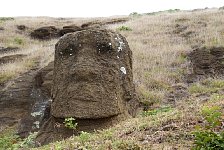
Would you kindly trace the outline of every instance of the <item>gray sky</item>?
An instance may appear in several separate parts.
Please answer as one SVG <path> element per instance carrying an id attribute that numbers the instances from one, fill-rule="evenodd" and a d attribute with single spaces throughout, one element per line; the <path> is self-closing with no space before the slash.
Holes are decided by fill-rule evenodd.
<path id="1" fill-rule="evenodd" d="M 145 13 L 150 12 L 171 9 L 183 9 L 187 10 L 192 9 L 210 7 L 208 8 L 215 7 L 219 7 L 224 6 L 224 0 L 108 0 L 50 0 L 1 0 L 1 4 L 0 15 L 1 17 L 16 16 L 39 16 L 62 17 L 100 17 L 118 15 L 127 15 L 133 12 Z"/>

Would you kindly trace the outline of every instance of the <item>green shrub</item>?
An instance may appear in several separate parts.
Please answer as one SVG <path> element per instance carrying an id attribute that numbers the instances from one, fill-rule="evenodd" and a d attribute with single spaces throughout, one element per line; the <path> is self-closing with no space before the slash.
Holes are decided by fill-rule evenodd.
<path id="1" fill-rule="evenodd" d="M 17 37 L 15 38 L 14 39 L 14 43 L 19 45 L 23 45 L 24 43 L 23 39 Z"/>
<path id="2" fill-rule="evenodd" d="M 0 17 L 0 23 L 11 20 L 14 20 L 14 18 L 10 17 Z"/>
<path id="3" fill-rule="evenodd" d="M 224 6 L 223 6 L 218 9 L 220 10 L 224 10 Z"/>
<path id="4" fill-rule="evenodd" d="M 68 117 L 70 118 L 65 118 L 63 124 L 64 122 L 65 127 L 66 127 L 70 129 L 76 129 L 76 128 L 78 124 L 79 123 L 76 123 L 74 118 L 72 117 Z"/>
<path id="5" fill-rule="evenodd" d="M 36 137 L 38 132 L 33 132 L 35 133 L 30 133 L 28 137 L 17 143 L 13 145 L 14 149 L 25 148 L 31 148 L 35 147 L 35 141 L 34 141 Z"/>
<path id="6" fill-rule="evenodd" d="M 10 134 L 12 135 L 4 135 L 0 137 L 0 149 L 2 150 L 6 149 L 4 150 L 9 149 L 14 149 L 14 144 L 18 142 L 19 138 L 19 137 L 14 134 Z"/>
<path id="7" fill-rule="evenodd" d="M 120 31 L 131 31 L 133 30 L 129 27 L 125 26 L 122 26 L 117 29 Z"/>
<path id="8" fill-rule="evenodd" d="M 142 149 L 138 144 L 133 142 L 134 141 L 116 141 L 113 143 L 113 147 L 114 149 L 123 150 L 141 150 Z"/>
<path id="9" fill-rule="evenodd" d="M 168 13 L 172 13 L 179 12 L 181 10 L 179 9 L 171 9 L 167 10 Z"/>
<path id="10" fill-rule="evenodd" d="M 90 135 L 92 134 L 85 132 L 81 131 L 81 134 L 79 135 L 79 139 L 82 144 L 83 144 L 89 140 L 90 139 Z"/>
<path id="11" fill-rule="evenodd" d="M 205 124 L 206 125 L 197 127 L 197 129 L 193 134 L 195 137 L 194 143 L 195 145 L 193 148 L 193 150 L 223 150 L 224 148 L 224 131 L 219 132 L 218 133 L 217 128 L 221 128 L 221 118 L 222 114 L 221 112 L 221 108 L 217 106 L 213 106 L 215 107 L 204 107 L 202 110 L 202 115 L 205 120 Z"/>
<path id="12" fill-rule="evenodd" d="M 128 15 L 132 17 L 138 17 L 142 15 L 137 13 L 137 12 L 133 12 Z"/>

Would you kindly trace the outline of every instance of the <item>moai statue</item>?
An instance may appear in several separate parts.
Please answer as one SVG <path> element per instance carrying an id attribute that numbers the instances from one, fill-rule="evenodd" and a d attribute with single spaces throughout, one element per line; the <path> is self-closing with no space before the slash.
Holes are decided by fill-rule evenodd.
<path id="1" fill-rule="evenodd" d="M 52 93 L 52 101 L 50 113 L 52 117 L 51 118 L 58 121 L 53 121 L 54 123 L 59 122 L 59 118 L 66 118 L 71 117 L 75 118 L 78 123 L 78 131 L 92 131 L 96 129 L 101 129 L 112 125 L 131 116 L 135 116 L 139 104 L 135 94 L 135 90 L 133 82 L 132 65 L 132 53 L 125 38 L 121 35 L 114 32 L 103 29 L 90 29 L 74 33 L 68 34 L 62 37 L 56 45 L 54 67 Z"/>

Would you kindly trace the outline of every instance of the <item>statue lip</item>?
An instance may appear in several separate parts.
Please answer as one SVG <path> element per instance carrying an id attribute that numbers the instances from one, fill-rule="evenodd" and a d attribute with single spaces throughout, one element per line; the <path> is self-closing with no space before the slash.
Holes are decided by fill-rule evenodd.
<path id="1" fill-rule="evenodd" d="M 75 95 L 71 97 L 72 100 L 86 102 L 100 102 L 95 100 L 97 99 L 93 98 L 95 97 L 87 93 L 82 93 L 82 95 Z"/>

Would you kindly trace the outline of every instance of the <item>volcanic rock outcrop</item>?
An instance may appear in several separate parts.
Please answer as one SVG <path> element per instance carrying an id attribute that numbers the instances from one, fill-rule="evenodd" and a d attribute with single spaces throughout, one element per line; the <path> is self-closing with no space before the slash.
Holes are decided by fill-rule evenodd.
<path id="1" fill-rule="evenodd" d="M 40 145 L 65 138 L 77 133 L 80 131 L 93 131 L 95 130 L 109 127 L 127 118 L 135 115 L 139 104 L 135 94 L 132 71 L 132 53 L 125 38 L 119 34 L 111 31 L 100 29 L 101 30 L 92 29 L 68 34 L 61 38 L 56 45 L 53 76 L 52 93 L 52 102 L 50 110 L 50 117 L 42 127 L 37 137 L 37 141 Z M 73 117 L 78 124 L 77 130 L 72 130 L 65 127 L 63 123 L 64 118 Z"/>
<path id="2" fill-rule="evenodd" d="M 62 28 L 59 32 L 59 35 L 62 36 L 65 34 L 74 32 L 82 30 L 84 30 L 79 27 L 75 25 L 71 25 L 69 26 L 64 26 L 63 29 Z"/>
<path id="3" fill-rule="evenodd" d="M 37 29 L 32 32 L 31 32 L 30 36 L 33 38 L 43 40 L 55 38 L 60 36 L 59 35 L 58 33 L 59 31 L 56 27 L 52 26 L 45 26 L 47 27 L 42 27 Z"/>
<path id="4" fill-rule="evenodd" d="M 17 47 L 0 47 L 0 54 L 10 53 L 11 52 L 15 52 L 19 50 L 19 48 Z"/>
<path id="5" fill-rule="evenodd" d="M 213 47 L 209 48 L 203 47 L 202 48 L 198 48 L 193 51 L 189 54 L 189 57 L 193 67 L 193 73 L 197 75 L 214 75 L 223 74 L 224 72 L 224 47 Z"/>

